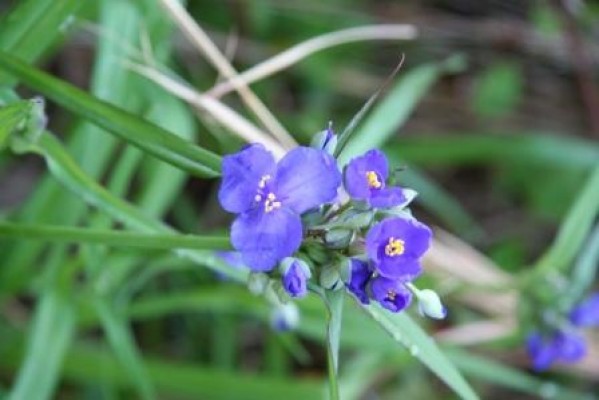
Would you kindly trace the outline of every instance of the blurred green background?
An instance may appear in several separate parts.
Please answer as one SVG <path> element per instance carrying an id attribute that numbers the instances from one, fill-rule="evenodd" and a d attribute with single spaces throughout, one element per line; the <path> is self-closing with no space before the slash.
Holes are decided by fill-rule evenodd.
<path id="1" fill-rule="evenodd" d="M 355 142 L 382 147 L 398 169 L 398 182 L 420 192 L 413 212 L 428 223 L 452 234 L 430 264 L 431 271 L 442 264 L 441 273 L 422 278 L 444 295 L 451 317 L 442 323 L 420 322 L 438 336 L 449 356 L 484 399 L 523 398 L 591 398 L 599 386 L 599 365 L 596 360 L 536 376 L 530 373 L 517 323 L 518 305 L 488 313 L 465 300 L 468 289 L 512 294 L 524 285 L 526 273 L 544 255 L 551 254 L 554 238 L 574 209 L 592 170 L 599 165 L 599 97 L 596 80 L 599 55 L 599 5 L 595 2 L 432 0 L 425 1 L 305 0 L 189 0 L 186 8 L 240 72 L 292 46 L 329 32 L 371 24 L 410 24 L 418 31 L 415 39 L 359 41 L 322 50 L 250 86 L 299 143 L 306 144 L 331 121 L 341 131 L 382 84 L 385 91 L 357 129 Z M 301 302 L 302 321 L 297 332 L 278 333 L 269 328 L 270 306 L 244 288 L 171 253 L 115 249 L 97 245 L 60 245 L 0 238 L 0 398 L 11 393 L 12 399 L 115 399 L 119 398 L 218 399 L 322 398 L 326 392 L 326 354 L 323 346 L 325 309 L 312 297 Z M 0 3 L 0 50 L 221 155 L 237 150 L 243 143 L 205 112 L 193 108 L 127 67 L 132 61 L 170 71 L 202 93 L 224 79 L 177 28 L 157 0 L 5 0 Z M 75 102 L 57 99 L 0 71 L 0 98 L 5 105 L 15 100 L 13 89 L 24 99 L 42 93 L 47 99 L 48 129 L 57 135 L 81 168 L 115 195 L 137 205 L 143 215 L 162 220 L 186 233 L 224 232 L 231 218 L 221 211 L 214 195 L 219 181 L 193 178 L 110 135 Z M 359 312 L 346 313 L 342 342 L 340 381 L 343 399 L 444 399 L 456 396 Z M 20 222 L 106 228 L 122 225 L 84 202 L 84 196 L 65 191 L 40 157 L 4 151 L 0 152 L 0 218 Z M 584 256 L 586 238 L 596 220 L 597 197 L 590 197 L 573 229 L 579 237 L 560 261 L 566 268 Z M 489 339 L 469 342 L 471 331 L 455 331 L 444 341 L 442 332 L 479 321 L 499 321 L 506 331 Z M 469 281 L 459 274 L 463 262 L 511 280 L 495 282 L 475 273 Z M 256 122 L 233 92 L 221 100 Z M 403 55 L 405 59 L 396 77 L 384 84 Z"/>

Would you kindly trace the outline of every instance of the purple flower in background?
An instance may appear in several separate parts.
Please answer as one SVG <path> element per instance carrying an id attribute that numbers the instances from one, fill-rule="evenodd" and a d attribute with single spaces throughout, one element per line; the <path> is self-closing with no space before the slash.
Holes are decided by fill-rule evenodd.
<path id="1" fill-rule="evenodd" d="M 543 371 L 549 368 L 554 362 L 559 361 L 569 363 L 576 362 L 582 359 L 586 354 L 586 344 L 584 338 L 580 335 L 571 331 L 557 331 L 551 335 L 545 336 L 538 332 L 534 332 L 527 337 L 527 350 L 533 365 L 533 369 L 537 371 Z"/>
<path id="2" fill-rule="evenodd" d="M 366 247 L 368 256 L 374 261 L 375 269 L 383 276 L 387 278 L 408 281 L 413 279 L 421 273 L 420 259 L 430 246 L 432 232 L 427 226 L 413 219 L 406 219 L 397 217 L 387 219 L 377 224 L 371 228 L 366 237 Z"/>
<path id="3" fill-rule="evenodd" d="M 223 158 L 223 178 L 219 193 L 219 200 L 223 208 L 230 212 L 239 214 L 231 227 L 231 240 L 233 247 L 241 253 L 244 263 L 253 271 L 269 271 L 283 258 L 292 254 L 299 248 L 302 238 L 302 227 L 300 215 L 306 211 L 331 201 L 336 197 L 341 178 L 334 158 L 323 151 L 305 147 L 299 147 L 292 150 L 277 164 L 272 155 L 261 144 L 254 144 L 246 147 L 237 153 Z"/>
<path id="4" fill-rule="evenodd" d="M 369 300 L 368 295 L 366 291 L 366 286 L 372 274 L 372 273 L 367 263 L 356 259 L 351 259 L 351 265 L 350 280 L 346 285 L 348 290 L 355 295 L 358 300 L 363 304 L 369 304 Z"/>
<path id="5" fill-rule="evenodd" d="M 310 273 L 302 266 L 298 260 L 294 259 L 283 274 L 282 279 L 283 286 L 286 291 L 291 297 L 298 298 L 304 297 L 307 293 L 307 281 L 310 277 Z"/>
<path id="6" fill-rule="evenodd" d="M 584 327 L 599 326 L 599 293 L 595 293 L 593 294 L 571 310 L 569 317 L 570 321 L 575 325 L 580 327 Z"/>
<path id="7" fill-rule="evenodd" d="M 408 307 L 411 302 L 412 294 L 400 281 L 388 279 L 381 276 L 378 276 L 371 281 L 371 289 L 373 298 L 381 304 L 381 306 L 393 312 L 397 313 Z"/>
<path id="8" fill-rule="evenodd" d="M 407 200 L 401 188 L 397 187 L 386 187 L 386 182 L 389 170 L 387 160 L 384 154 L 378 150 L 370 150 L 363 156 L 352 159 L 346 168 L 344 176 L 345 187 L 350 196 L 354 199 L 364 201 L 374 208 L 387 208 L 399 205 L 403 203 Z"/>

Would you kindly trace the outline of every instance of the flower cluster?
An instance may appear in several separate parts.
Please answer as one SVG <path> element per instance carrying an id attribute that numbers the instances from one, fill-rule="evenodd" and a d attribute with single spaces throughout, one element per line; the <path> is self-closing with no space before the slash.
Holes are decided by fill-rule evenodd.
<path id="1" fill-rule="evenodd" d="M 300 298 L 307 294 L 310 280 L 315 276 L 320 287 L 329 290 L 337 290 L 345 286 L 364 305 L 374 300 L 390 311 L 398 312 L 408 307 L 414 295 L 420 300 L 420 312 L 435 318 L 444 318 L 445 310 L 438 296 L 432 290 L 418 290 L 411 282 L 422 273 L 421 258 L 429 247 L 432 235 L 431 230 L 425 225 L 413 218 L 406 207 L 415 196 L 415 191 L 388 184 L 390 176 L 387 159 L 381 151 L 373 150 L 350 161 L 342 174 L 333 155 L 337 144 L 337 137 L 330 128 L 316 136 L 312 147 L 298 147 L 290 151 L 279 162 L 260 144 L 249 145 L 237 153 L 223 157 L 223 178 L 219 193 L 219 201 L 224 209 L 237 215 L 231 227 L 231 242 L 243 262 L 252 272 L 250 285 L 253 289 L 266 287 L 263 278 L 276 283 L 275 291 L 288 297 Z"/>
<path id="2" fill-rule="evenodd" d="M 576 306 L 568 313 L 567 318 L 554 320 L 543 332 L 537 331 L 532 332 L 527 339 L 527 350 L 533 366 L 536 371 L 543 371 L 547 369 L 555 362 L 573 363 L 581 360 L 587 354 L 587 348 L 585 340 L 579 330 L 582 328 L 599 326 L 599 293 L 595 293 Z"/>

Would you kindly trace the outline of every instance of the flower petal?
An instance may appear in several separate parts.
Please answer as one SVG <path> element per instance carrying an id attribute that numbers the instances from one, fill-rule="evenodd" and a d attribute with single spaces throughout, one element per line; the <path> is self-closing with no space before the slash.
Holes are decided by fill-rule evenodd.
<path id="1" fill-rule="evenodd" d="M 419 260 L 409 259 L 393 258 L 387 257 L 377 264 L 375 270 L 381 275 L 390 279 L 398 280 L 404 282 L 408 282 L 413 280 L 419 276 L 422 272 L 422 267 Z"/>
<path id="2" fill-rule="evenodd" d="M 528 354 L 533 366 L 534 370 L 539 372 L 548 369 L 558 356 L 556 349 L 553 345 L 552 342 L 546 339 L 538 332 L 534 332 L 528 336 L 526 345 Z"/>
<path id="3" fill-rule="evenodd" d="M 393 312 L 399 312 L 408 307 L 412 299 L 412 293 L 400 282 L 384 278 L 379 276 L 372 280 L 371 287 L 373 298 L 381 304 L 385 308 Z"/>
<path id="4" fill-rule="evenodd" d="M 558 331 L 553 338 L 553 345 L 557 348 L 559 360 L 564 362 L 571 363 L 579 361 L 586 355 L 587 347 L 585 340 L 583 336 L 573 331 Z"/>
<path id="5" fill-rule="evenodd" d="M 368 233 L 366 237 L 366 244 L 369 257 L 376 262 L 380 262 L 383 255 L 380 250 L 391 237 L 404 241 L 405 251 L 402 255 L 395 257 L 397 259 L 401 258 L 408 259 L 418 259 L 429 249 L 432 234 L 431 230 L 425 225 L 414 219 L 408 219 L 397 217 L 386 219 L 373 227 Z"/>
<path id="6" fill-rule="evenodd" d="M 408 201 L 403 191 L 400 187 L 390 187 L 377 190 L 373 190 L 370 200 L 370 205 L 375 208 L 388 208 L 396 206 Z"/>
<path id="7" fill-rule="evenodd" d="M 572 309 L 569 316 L 571 322 L 575 325 L 581 327 L 586 327 L 599 326 L 599 293 L 595 293 L 586 299 L 581 303 Z"/>
<path id="8" fill-rule="evenodd" d="M 277 177 L 277 195 L 283 205 L 290 208 L 299 214 L 311 209 L 332 201 L 336 198 L 338 188 L 341 182 L 341 176 L 334 158 L 323 151 L 305 147 L 297 147 L 289 152 L 279 163 Z"/>
<path id="9" fill-rule="evenodd" d="M 363 304 L 369 304 L 369 299 L 366 290 L 366 286 L 372 274 L 367 263 L 357 259 L 351 259 L 351 266 L 350 279 L 346 286 L 349 291 Z"/>
<path id="10" fill-rule="evenodd" d="M 388 176 L 388 164 L 385 156 L 380 150 L 370 150 L 362 156 L 352 159 L 347 166 L 345 170 L 344 177 L 345 188 L 352 198 L 360 200 L 368 200 L 371 196 L 371 192 L 377 192 L 371 190 L 368 183 L 367 172 L 374 172 L 380 180 L 383 187 Z"/>
<path id="11" fill-rule="evenodd" d="M 274 268 L 278 262 L 285 257 L 292 255 L 300 246 L 302 238 L 302 227 L 300 217 L 289 209 L 284 207 L 266 214 L 261 207 L 242 214 L 234 221 L 231 230 L 231 241 L 234 248 L 242 253 L 242 257 L 245 264 L 254 271 L 268 271 Z"/>
<path id="12" fill-rule="evenodd" d="M 257 192 L 259 183 L 262 178 L 267 175 L 274 177 L 276 170 L 276 164 L 272 154 L 268 151 L 260 144 L 254 144 L 246 147 L 239 152 L 231 155 L 225 156 L 222 163 L 222 181 L 218 195 L 221 206 L 226 210 L 233 213 L 241 213 L 250 209 L 254 202 L 254 198 Z"/>

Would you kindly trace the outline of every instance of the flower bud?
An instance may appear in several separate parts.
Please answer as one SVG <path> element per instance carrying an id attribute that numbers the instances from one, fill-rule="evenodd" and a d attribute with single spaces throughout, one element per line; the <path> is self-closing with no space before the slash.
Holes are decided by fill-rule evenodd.
<path id="1" fill-rule="evenodd" d="M 369 226 L 372 222 L 374 217 L 374 213 L 371 209 L 365 210 L 357 210 L 356 208 L 352 208 L 340 214 L 338 218 L 334 221 L 329 224 L 330 228 L 341 227 L 351 229 L 358 229 L 363 228 Z"/>
<path id="2" fill-rule="evenodd" d="M 435 291 L 429 289 L 426 289 L 415 292 L 419 302 L 419 311 L 421 315 L 429 317 L 435 319 L 444 319 L 447 314 L 447 309 L 442 303 L 439 296 Z"/>
<path id="3" fill-rule="evenodd" d="M 247 285 L 250 292 L 255 295 L 259 295 L 263 294 L 267 287 L 269 282 L 269 277 L 265 273 L 259 272 L 250 272 L 248 279 Z"/>
<path id="4" fill-rule="evenodd" d="M 353 230 L 338 228 L 333 228 L 325 233 L 324 239 L 327 247 L 333 249 L 342 249 L 348 247 L 354 238 L 355 234 Z"/>
<path id="5" fill-rule="evenodd" d="M 311 147 L 321 150 L 333 155 L 335 151 L 337 146 L 338 138 L 330 125 L 328 128 L 320 132 L 313 136 L 311 143 Z"/>
<path id="6" fill-rule="evenodd" d="M 282 261 L 280 266 L 282 273 L 282 283 L 285 290 L 291 297 L 298 298 L 304 297 L 307 293 L 307 282 L 311 275 L 310 267 L 303 261 L 295 258 L 287 257 Z"/>
<path id="7" fill-rule="evenodd" d="M 343 281 L 340 276 L 339 271 L 334 265 L 327 265 L 322 269 L 320 274 L 319 281 L 320 285 L 325 289 L 332 290 L 337 290 L 343 287 Z"/>
<path id="8" fill-rule="evenodd" d="M 278 305 L 277 307 L 273 308 L 271 315 L 271 325 L 273 329 L 280 332 L 289 331 L 295 329 L 299 324 L 300 318 L 300 314 L 298 309 L 296 305 L 290 302 L 290 303 Z"/>
<path id="9" fill-rule="evenodd" d="M 26 125 L 26 134 L 29 140 L 35 142 L 46 128 L 48 120 L 45 111 L 45 102 L 44 98 L 40 96 L 37 96 L 29 100 L 31 107 L 28 119 Z"/>

